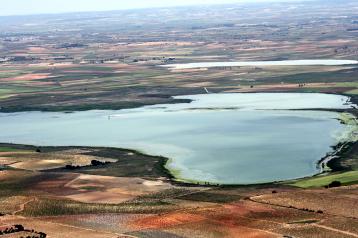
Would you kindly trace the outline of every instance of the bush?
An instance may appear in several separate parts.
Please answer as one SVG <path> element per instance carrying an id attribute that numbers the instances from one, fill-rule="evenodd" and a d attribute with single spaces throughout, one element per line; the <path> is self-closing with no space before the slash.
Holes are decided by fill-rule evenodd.
<path id="1" fill-rule="evenodd" d="M 24 231 L 24 229 L 23 225 L 18 224 L 13 226 L 15 227 L 15 228 L 18 232 L 23 231 Z"/>
<path id="2" fill-rule="evenodd" d="M 47 235 L 45 233 L 41 232 L 39 233 L 40 237 L 41 238 L 46 238 Z"/>
<path id="3" fill-rule="evenodd" d="M 335 181 L 331 182 L 328 186 L 329 188 L 340 187 L 341 186 L 341 182 L 339 181 Z"/>
<path id="4" fill-rule="evenodd" d="M 96 160 L 92 160 L 91 163 L 92 166 L 99 166 L 104 164 L 100 161 Z"/>
<path id="5" fill-rule="evenodd" d="M 110 162 L 103 162 L 96 160 L 92 160 L 91 163 L 92 166 L 99 166 L 108 164 Z"/>
<path id="6" fill-rule="evenodd" d="M 78 167 L 71 165 L 67 165 L 66 164 L 65 169 L 70 170 L 74 170 L 79 167 L 77 166 Z"/>

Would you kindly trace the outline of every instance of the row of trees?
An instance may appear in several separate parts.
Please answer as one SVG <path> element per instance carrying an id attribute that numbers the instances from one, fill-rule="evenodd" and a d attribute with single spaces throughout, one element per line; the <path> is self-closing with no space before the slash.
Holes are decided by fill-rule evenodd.
<path id="1" fill-rule="evenodd" d="M 92 164 L 88 166 L 100 166 L 105 165 L 110 163 L 112 162 L 104 162 L 96 160 L 92 160 L 91 163 Z M 78 169 L 82 167 L 89 167 L 87 166 L 81 166 L 77 165 L 77 166 L 70 165 L 66 165 L 65 168 L 65 169 L 70 170 Z"/>

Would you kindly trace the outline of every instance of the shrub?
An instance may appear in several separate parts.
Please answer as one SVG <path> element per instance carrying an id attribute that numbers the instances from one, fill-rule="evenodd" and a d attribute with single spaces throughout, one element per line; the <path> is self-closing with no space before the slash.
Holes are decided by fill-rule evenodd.
<path id="1" fill-rule="evenodd" d="M 15 227 L 15 228 L 18 232 L 23 231 L 24 231 L 24 229 L 23 225 L 18 224 L 13 226 Z"/>
<path id="2" fill-rule="evenodd" d="M 339 181 L 335 181 L 331 182 L 328 186 L 329 188 L 340 187 L 341 186 L 341 182 Z"/>

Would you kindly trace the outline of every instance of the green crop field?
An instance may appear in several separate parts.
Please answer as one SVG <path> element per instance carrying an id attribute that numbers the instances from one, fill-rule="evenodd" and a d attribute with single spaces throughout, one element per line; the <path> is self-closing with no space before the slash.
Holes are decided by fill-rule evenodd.
<path id="1" fill-rule="evenodd" d="M 318 176 L 301 180 L 296 182 L 292 183 L 292 185 L 303 188 L 319 187 L 323 187 L 328 185 L 332 182 L 334 181 L 338 181 L 342 183 L 343 185 L 347 185 L 358 184 L 358 171 L 351 171 L 349 172 L 341 173 L 324 176 Z"/>

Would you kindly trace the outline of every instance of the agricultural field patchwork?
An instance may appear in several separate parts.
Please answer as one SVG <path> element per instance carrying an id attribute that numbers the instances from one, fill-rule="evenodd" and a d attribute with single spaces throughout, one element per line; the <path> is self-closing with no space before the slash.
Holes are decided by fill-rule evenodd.
<path id="1" fill-rule="evenodd" d="M 285 185 L 277 184 L 242 186 L 189 186 L 171 182 L 163 167 L 162 174 L 153 175 L 141 174 L 139 169 L 136 177 L 127 175 L 119 170 L 111 175 L 89 175 L 88 170 L 92 174 L 97 170 L 101 171 L 101 164 L 87 165 L 86 159 L 79 167 L 71 168 L 53 169 L 53 164 L 43 163 L 40 171 L 31 167 L 21 168 L 11 167 L 2 160 L 1 164 L 6 166 L 0 172 L 0 214 L 0 225 L 21 224 L 26 228 L 34 229 L 55 237 L 60 237 L 60 230 L 66 231 L 67 238 L 74 234 L 82 236 L 90 234 L 94 237 L 110 237 L 114 235 L 121 237 L 191 237 L 194 233 L 196 237 L 240 237 L 244 236 L 275 237 L 302 235 L 308 237 L 315 233 L 323 237 L 354 237 L 356 233 L 356 210 L 352 208 L 356 202 L 356 185 L 346 186 L 339 188 L 324 188 L 331 180 L 341 180 L 344 185 L 345 179 L 355 177 L 354 171 L 295 183 L 294 186 L 316 188 L 305 190 Z M 20 155 L 22 161 L 33 161 L 36 153 L 38 161 L 64 159 L 57 154 L 65 156 L 67 165 L 71 165 L 76 158 L 94 158 L 98 153 L 102 155 L 101 159 L 113 165 L 116 155 L 118 160 L 143 156 L 134 152 L 123 151 L 119 149 L 59 147 L 33 147 L 32 146 L 1 145 L 2 157 L 18 160 Z M 331 206 L 338 200 L 340 206 Z M 127 170 L 132 165 L 127 164 Z"/>
<path id="2" fill-rule="evenodd" d="M 71 238 L 75 237 L 114 238 L 279 238 L 347 238 L 358 237 L 358 134 L 357 130 L 358 102 L 358 3 L 354 0 L 326 1 L 325 0 L 223 4 L 100 12 L 86 12 L 24 16 L 0 16 L 0 137 L 5 140 L 0 142 L 0 238 L 40 237 Z M 254 179 L 266 175 L 270 167 L 276 180 L 250 183 L 219 183 L 217 178 L 199 169 L 193 148 L 199 148 L 206 167 L 219 173 L 229 168 L 234 177 Z M 293 105 L 309 95 L 317 99 L 310 104 L 319 105 L 319 98 L 333 99 L 333 107 L 284 108 L 288 101 L 273 98 L 259 99 L 260 95 L 272 95 L 297 99 Z M 306 177 L 289 174 L 272 151 L 279 151 L 287 165 L 298 159 L 310 171 Z M 254 151 L 253 164 L 260 176 L 250 176 L 248 163 L 235 168 L 228 162 L 231 156 L 236 163 L 247 155 Z M 227 107 L 221 96 L 256 94 L 258 100 L 232 99 L 234 104 Z M 314 142 L 308 143 L 321 125 L 326 134 Z M 317 64 L 289 65 L 284 63 L 302 60 L 313 61 Z M 256 142 L 273 142 L 275 137 L 281 139 L 279 143 L 260 143 L 268 148 L 254 147 Z M 302 140 L 285 140 L 290 128 L 296 129 L 289 139 L 301 136 Z M 261 117 L 240 118 L 245 112 L 254 112 Z M 206 96 L 213 105 L 201 104 L 200 97 Z M 334 64 L 316 63 L 329 60 L 339 62 Z M 314 163 L 308 158 L 310 154 L 318 158 Z M 341 131 L 348 132 L 340 137 L 334 134 Z M 198 67 L 182 67 L 189 64 L 202 65 Z M 241 118 L 248 126 L 240 128 Z M 306 151 L 305 157 L 298 156 L 300 151 Z M 182 173 L 185 164 L 190 172 Z M 278 179 L 284 172 L 286 180 Z M 220 115 L 229 121 L 220 121 Z M 244 65 L 229 66 L 236 62 Z M 249 108 L 256 103 L 258 108 Z M 275 62 L 272 66 L 264 63 Z"/>

